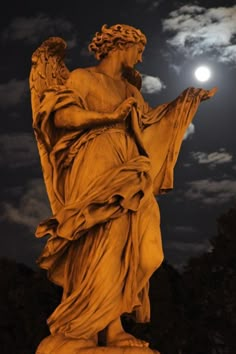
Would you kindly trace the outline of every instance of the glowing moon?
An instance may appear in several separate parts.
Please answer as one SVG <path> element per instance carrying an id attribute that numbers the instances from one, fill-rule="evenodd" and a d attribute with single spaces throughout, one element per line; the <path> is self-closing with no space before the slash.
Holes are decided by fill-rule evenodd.
<path id="1" fill-rule="evenodd" d="M 211 76 L 211 73 L 209 68 L 205 66 L 202 66 L 198 67 L 195 71 L 195 76 L 197 79 L 199 81 L 203 82 L 208 81 Z"/>

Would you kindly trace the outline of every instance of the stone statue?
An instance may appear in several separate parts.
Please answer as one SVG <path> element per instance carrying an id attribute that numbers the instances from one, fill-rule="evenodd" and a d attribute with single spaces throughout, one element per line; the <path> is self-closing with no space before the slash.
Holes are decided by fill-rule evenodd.
<path id="1" fill-rule="evenodd" d="M 141 93 L 141 74 L 133 67 L 141 61 L 147 38 L 140 30 L 127 25 L 118 24 L 110 27 L 105 25 L 94 36 L 88 47 L 98 61 L 97 66 L 76 69 L 70 72 L 64 62 L 66 43 L 62 38 L 50 37 L 32 54 L 32 64 L 29 81 L 30 85 L 33 122 L 33 127 L 40 157 L 45 185 L 53 214 L 37 226 L 36 237 L 49 237 L 37 262 L 40 267 L 47 270 L 48 278 L 63 289 L 62 301 L 46 321 L 51 334 L 38 345 L 37 354 L 118 353 L 158 353 L 149 348 L 149 343 L 134 337 L 122 329 L 121 314 L 133 313 L 138 323 L 150 321 L 150 306 L 148 293 L 150 277 L 163 261 L 159 208 L 155 197 L 172 189 L 174 168 L 185 132 L 196 112 L 200 102 L 214 96 L 216 87 L 209 91 L 198 88 L 188 88 L 173 101 L 153 108 L 144 99 Z M 99 347 L 98 336 L 103 331 L 106 343 Z"/>

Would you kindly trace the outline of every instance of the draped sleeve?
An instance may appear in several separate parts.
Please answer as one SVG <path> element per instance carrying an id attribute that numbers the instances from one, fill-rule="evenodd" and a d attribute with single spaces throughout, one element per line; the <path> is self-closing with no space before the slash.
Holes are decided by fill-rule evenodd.
<path id="1" fill-rule="evenodd" d="M 142 113 L 142 136 L 143 144 L 151 161 L 151 173 L 153 180 L 154 195 L 163 194 L 173 189 L 174 185 L 174 168 L 178 157 L 185 132 L 195 115 L 201 101 L 201 96 L 206 91 L 202 89 L 188 88 L 179 96 L 173 101 L 151 108 L 147 104 Z"/>
<path id="2" fill-rule="evenodd" d="M 43 95 L 38 110 L 35 114 L 33 122 L 33 127 L 41 163 L 44 181 L 51 208 L 53 213 L 57 210 L 61 208 L 64 203 L 63 196 L 58 192 L 58 188 L 54 185 L 57 184 L 58 178 L 56 171 L 60 171 L 59 166 L 63 167 L 63 160 L 70 158 L 74 143 L 82 133 L 82 129 L 78 129 L 73 131 L 55 128 L 53 116 L 55 111 L 69 106 L 74 105 L 84 109 L 87 109 L 86 103 L 82 96 L 79 96 L 78 93 L 61 85 L 62 86 L 56 86 L 46 90 Z"/>

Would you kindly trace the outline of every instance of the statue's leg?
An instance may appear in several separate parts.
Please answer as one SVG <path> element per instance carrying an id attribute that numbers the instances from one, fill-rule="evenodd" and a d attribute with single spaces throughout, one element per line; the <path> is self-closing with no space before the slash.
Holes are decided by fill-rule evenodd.
<path id="1" fill-rule="evenodd" d="M 163 260 L 163 254 L 160 229 L 160 214 L 158 205 L 154 197 L 141 208 L 136 215 L 136 219 L 138 224 L 139 243 L 139 255 L 137 277 L 137 292 L 140 293 L 145 287 L 154 271 L 159 267 Z M 106 336 L 107 346 L 127 346 L 146 347 L 149 345 L 146 341 L 139 339 L 124 331 L 120 318 L 120 317 L 111 322 L 107 327 L 106 332 Z M 149 317 L 145 312 L 143 318 Z M 149 308 L 143 311 L 149 313 Z"/>
<path id="2" fill-rule="evenodd" d="M 145 286 L 156 269 L 158 269 L 162 262 L 164 257 L 163 252 L 161 235 L 160 224 L 160 214 L 159 207 L 156 201 L 154 195 L 143 207 L 139 212 L 139 223 L 138 221 L 140 236 L 140 249 L 139 260 L 137 276 L 138 292 L 140 292 Z"/>

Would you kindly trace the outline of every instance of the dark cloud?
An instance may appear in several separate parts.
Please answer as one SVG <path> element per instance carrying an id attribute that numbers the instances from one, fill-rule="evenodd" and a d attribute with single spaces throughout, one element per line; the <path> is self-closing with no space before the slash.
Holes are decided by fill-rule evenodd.
<path id="1" fill-rule="evenodd" d="M 188 189 L 184 193 L 184 197 L 188 200 L 195 200 L 207 205 L 213 205 L 217 206 L 225 204 L 232 202 L 232 203 L 236 201 L 236 181 L 229 179 L 223 179 L 219 181 L 211 179 L 200 179 L 202 180 L 197 180 L 187 183 Z"/>
<path id="2" fill-rule="evenodd" d="M 31 232 L 33 232 L 38 224 L 40 222 L 51 215 L 49 204 L 43 180 L 39 178 L 36 178 L 29 181 L 23 193 L 17 206 L 16 207 L 13 203 L 7 202 L 2 203 L 3 212 L 0 221 L 6 221 L 24 226 Z"/>
<path id="3" fill-rule="evenodd" d="M 145 5 L 147 10 L 150 11 L 155 9 L 159 7 L 164 0 L 136 0 L 136 3 L 139 5 Z"/>
<path id="4" fill-rule="evenodd" d="M 32 133 L 18 133 L 4 134 L 0 135 L 0 144 L 1 150 L 0 161 L 0 165 L 5 166 L 9 168 L 14 169 L 21 167 L 33 166 L 40 163 L 39 162 L 37 147 L 35 142 L 35 138 L 32 131 Z"/>
<path id="5" fill-rule="evenodd" d="M 20 80 L 12 79 L 5 83 L 0 84 L 0 106 L 4 109 L 8 108 L 9 107 L 16 106 L 20 103 L 24 101 L 27 96 L 28 92 L 28 80 Z"/>
<path id="6" fill-rule="evenodd" d="M 77 42 L 76 37 L 72 23 L 62 17 L 52 17 L 42 13 L 38 15 L 30 17 L 17 17 L 12 20 L 9 24 L 2 32 L 0 36 L 2 42 L 11 41 L 20 41 L 25 42 L 29 44 L 38 44 L 41 40 L 42 36 L 46 36 L 48 37 L 59 34 L 66 35 L 67 39 L 67 44 L 69 48 L 75 47 Z"/>
<path id="7" fill-rule="evenodd" d="M 173 259 L 172 265 L 181 271 L 189 258 L 198 256 L 205 252 L 209 252 L 211 248 L 210 244 L 207 240 L 199 241 L 201 240 L 195 241 L 193 241 L 189 239 L 189 241 L 182 241 L 178 239 L 174 239 L 176 240 L 169 240 L 165 242 L 165 253 L 167 258 Z M 191 237 L 191 233 L 190 232 L 189 237 Z"/>

